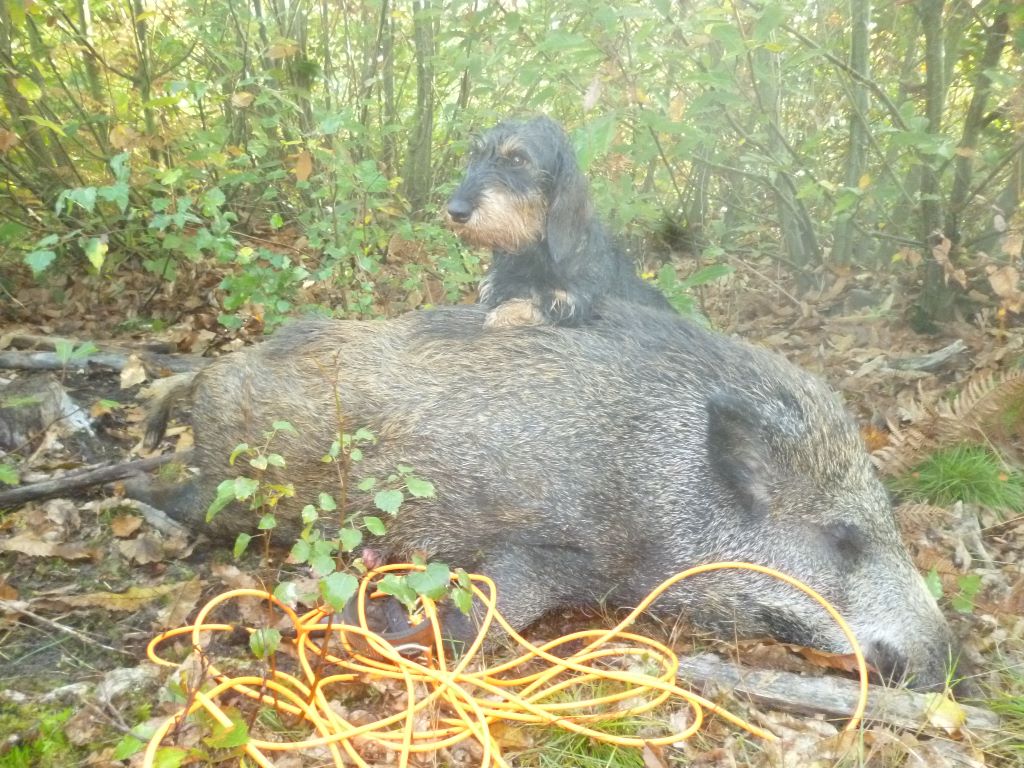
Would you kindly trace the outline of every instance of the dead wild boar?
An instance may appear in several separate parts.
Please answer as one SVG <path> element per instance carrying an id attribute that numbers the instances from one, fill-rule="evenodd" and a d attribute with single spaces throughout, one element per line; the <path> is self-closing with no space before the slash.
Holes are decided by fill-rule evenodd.
<path id="1" fill-rule="evenodd" d="M 218 360 L 197 376 L 192 391 L 196 460 L 202 474 L 171 503 L 178 515 L 201 527 L 219 481 L 242 470 L 227 461 L 237 443 L 259 444 L 273 420 L 288 420 L 299 435 L 280 434 L 273 445 L 288 465 L 267 475 L 295 483 L 296 495 L 277 509 L 279 543 L 299 533 L 301 506 L 338 487 L 336 467 L 320 460 L 339 431 L 368 427 L 379 438 L 356 467 L 359 476 L 385 477 L 401 463 L 434 482 L 437 497 L 408 499 L 378 546 L 395 558 L 423 550 L 433 559 L 487 574 L 498 584 L 500 608 L 514 626 L 523 627 L 553 608 L 597 602 L 632 607 L 666 577 L 695 564 L 723 560 L 751 561 L 780 569 L 819 589 L 849 621 L 870 660 L 884 674 L 926 689 L 944 683 L 951 654 L 951 630 L 901 543 L 888 499 L 857 432 L 838 399 L 821 381 L 772 353 L 722 336 L 671 314 L 608 300 L 592 324 L 574 330 L 550 326 L 484 329 L 484 307 L 456 307 L 419 311 L 385 322 L 303 320 L 284 327 L 262 344 Z M 828 615 L 803 595 L 767 576 L 724 570 L 685 581 L 660 598 L 653 611 L 687 618 L 725 637 L 766 634 L 787 642 L 847 653 L 848 644 Z M 254 528 L 254 514 L 229 507 L 213 520 L 214 531 L 227 535 Z"/>

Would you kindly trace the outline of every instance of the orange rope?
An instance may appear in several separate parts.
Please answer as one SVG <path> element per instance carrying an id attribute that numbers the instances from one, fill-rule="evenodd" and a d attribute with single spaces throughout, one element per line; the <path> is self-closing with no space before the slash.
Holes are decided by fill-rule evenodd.
<path id="1" fill-rule="evenodd" d="M 300 616 L 270 593 L 254 589 L 231 590 L 212 599 L 199 611 L 194 624 L 165 632 L 151 640 L 146 653 L 157 665 L 179 666 L 157 655 L 156 648 L 171 638 L 188 635 L 214 686 L 199 691 L 199 681 L 188 681 L 194 698 L 161 725 L 149 741 L 142 766 L 151 768 L 160 745 L 171 730 L 201 708 L 227 729 L 233 723 L 216 702 L 228 690 L 307 721 L 314 735 L 300 741 L 276 742 L 250 736 L 243 750 L 261 768 L 274 768 L 266 753 L 325 747 L 337 768 L 350 764 L 370 768 L 353 744 L 357 736 L 397 754 L 399 768 L 408 766 L 410 755 L 447 748 L 472 737 L 482 746 L 481 768 L 508 768 L 490 728 L 496 722 L 554 725 L 601 741 L 625 747 L 672 744 L 687 739 L 700 729 L 706 709 L 761 738 L 775 741 L 777 737 L 675 683 L 678 661 L 675 652 L 660 642 L 626 631 L 636 618 L 670 587 L 691 576 L 723 569 L 741 569 L 772 576 L 803 592 L 823 606 L 850 642 L 859 668 L 860 698 L 846 730 L 856 729 L 867 705 L 868 669 L 858 643 L 847 623 L 823 597 L 802 582 L 771 568 L 743 562 L 722 562 L 693 567 L 666 580 L 612 629 L 579 631 L 536 646 L 521 637 L 497 611 L 495 583 L 483 575 L 470 575 L 471 590 L 486 608 L 478 635 L 453 667 L 446 658 L 434 602 L 421 597 L 426 619 L 432 622 L 435 651 L 408 659 L 367 626 L 366 607 L 375 578 L 386 572 L 422 570 L 422 565 L 386 565 L 363 576 L 357 596 L 359 625 L 335 623 L 329 608 L 318 608 Z M 235 625 L 207 622 L 210 613 L 223 602 L 248 597 L 268 602 L 290 621 L 296 634 L 293 646 L 301 672 L 297 676 L 272 667 L 262 676 L 230 676 L 213 665 L 203 649 L 205 634 L 235 631 Z M 407 695 L 407 710 L 358 727 L 331 709 L 332 687 L 376 677 L 402 681 Z M 686 701 L 694 717 L 688 727 L 667 735 L 645 738 L 608 734 L 586 724 L 646 713 L 673 697 Z M 517 658 L 477 671 L 469 669 L 494 621 L 525 650 Z M 558 695 L 574 686 L 597 681 L 611 682 L 616 692 L 583 700 L 558 700 Z M 593 664 L 605 659 L 634 657 L 661 670 L 654 674 L 620 671 Z M 324 651 L 327 634 L 336 634 L 346 652 L 339 656 Z M 555 649 L 578 640 L 586 645 L 564 658 L 554 654 Z M 377 658 L 355 651 L 349 637 L 359 638 L 360 647 L 372 649 Z M 516 672 L 539 659 L 548 663 L 540 671 Z M 324 660 L 340 671 L 326 676 L 316 669 Z M 627 700 L 643 700 L 612 712 L 607 706 Z M 416 727 L 420 713 L 428 714 L 429 728 Z"/>

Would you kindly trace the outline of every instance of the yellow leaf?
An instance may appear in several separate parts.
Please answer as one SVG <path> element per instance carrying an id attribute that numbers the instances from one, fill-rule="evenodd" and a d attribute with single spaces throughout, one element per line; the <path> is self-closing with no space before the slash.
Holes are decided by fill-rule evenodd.
<path id="1" fill-rule="evenodd" d="M 243 109 L 251 105 L 254 99 L 254 94 L 244 91 L 238 91 L 233 94 L 231 98 L 231 102 L 234 107 L 241 109 Z"/>
<path id="2" fill-rule="evenodd" d="M 929 701 L 926 713 L 929 724 L 934 727 L 949 730 L 955 730 L 961 728 L 966 723 L 966 714 L 963 708 L 955 701 L 945 695 L 937 693 L 926 693 Z"/>
<path id="3" fill-rule="evenodd" d="M 16 90 L 21 96 L 30 101 L 39 100 L 42 96 L 42 91 L 38 85 L 31 79 L 24 77 L 19 77 L 14 79 L 13 83 Z"/>
<path id="4" fill-rule="evenodd" d="M 858 182 L 858 187 L 861 191 L 865 189 L 870 185 L 871 179 L 870 174 L 864 173 L 860 178 Z"/>
<path id="5" fill-rule="evenodd" d="M 295 166 L 293 170 L 298 181 L 306 181 L 310 177 L 313 168 L 312 157 L 308 150 L 303 149 L 297 156 Z"/>

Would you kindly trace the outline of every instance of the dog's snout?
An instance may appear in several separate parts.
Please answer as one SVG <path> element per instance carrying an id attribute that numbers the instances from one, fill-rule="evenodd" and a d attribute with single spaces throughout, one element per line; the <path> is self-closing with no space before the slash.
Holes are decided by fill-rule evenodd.
<path id="1" fill-rule="evenodd" d="M 469 220 L 473 212 L 473 206 L 470 201 L 462 197 L 454 197 L 448 202 L 447 211 L 451 219 L 456 223 L 463 224 Z"/>

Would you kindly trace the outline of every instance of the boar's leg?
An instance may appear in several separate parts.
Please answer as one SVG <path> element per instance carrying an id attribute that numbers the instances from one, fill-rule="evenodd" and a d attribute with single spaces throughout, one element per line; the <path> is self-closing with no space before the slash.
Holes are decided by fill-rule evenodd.
<path id="1" fill-rule="evenodd" d="M 507 544 L 481 560 L 476 570 L 492 579 L 497 589 L 497 608 L 515 631 L 521 631 L 553 609 L 597 601 L 601 597 L 588 594 L 595 581 L 592 577 L 595 563 L 591 554 L 577 546 L 537 545 L 532 543 L 528 545 Z M 441 615 L 443 634 L 455 650 L 475 639 L 487 607 L 475 599 L 471 615 L 467 616 L 448 603 Z M 505 637 L 505 632 L 493 621 L 487 640 L 487 646 L 491 647 Z"/>

